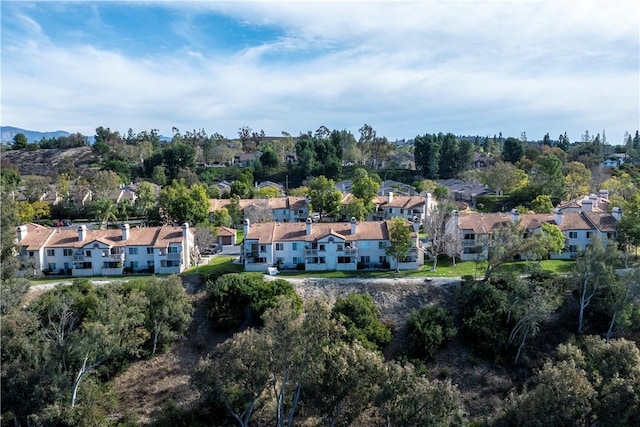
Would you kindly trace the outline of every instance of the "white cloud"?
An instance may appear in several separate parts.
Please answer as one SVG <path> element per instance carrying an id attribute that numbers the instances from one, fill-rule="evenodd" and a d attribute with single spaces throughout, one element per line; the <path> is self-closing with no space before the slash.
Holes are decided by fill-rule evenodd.
<path id="1" fill-rule="evenodd" d="M 252 3 L 244 2 L 166 3 L 166 7 L 181 9 L 183 15 L 169 27 L 184 43 L 184 49 L 169 56 L 150 53 L 129 58 L 125 46 L 115 52 L 84 44 L 55 45 L 47 37 L 45 28 L 24 13 L 20 24 L 27 30 L 19 41 L 14 34 L 2 52 L 2 123 L 40 130 L 64 128 L 90 134 L 101 124 L 121 131 L 157 128 L 169 135 L 172 125 L 184 130 L 200 128 L 233 136 L 238 127 L 247 125 L 277 136 L 283 129 L 293 134 L 323 125 L 355 131 L 366 121 L 387 137 L 412 137 L 419 133 L 445 131 L 458 133 L 518 135 L 525 130 L 530 138 L 541 138 L 547 130 L 554 137 L 566 130 L 574 140 L 587 128 L 594 134 L 606 128 L 610 141 L 619 143 L 624 132 L 639 128 L 638 7 L 626 2 L 446 2 Z M 210 7 L 251 25 L 268 25 L 280 30 L 282 35 L 231 54 L 208 51 L 200 39 L 193 16 Z"/>

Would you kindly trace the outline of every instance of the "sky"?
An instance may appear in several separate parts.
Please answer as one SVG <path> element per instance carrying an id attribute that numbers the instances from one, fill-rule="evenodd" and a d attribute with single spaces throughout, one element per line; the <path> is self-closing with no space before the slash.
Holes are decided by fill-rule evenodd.
<path id="1" fill-rule="evenodd" d="M 320 128 L 347 129 L 357 136 L 364 123 L 392 141 L 436 132 L 486 136 L 497 134 L 539 140 L 548 132 L 553 140 L 566 131 L 571 141 L 579 141 L 586 130 L 593 136 L 605 132 L 608 144 L 623 144 L 625 132 L 633 133 L 640 128 L 640 7 L 636 1 L 475 1 L 471 0 L 402 2 L 380 1 L 232 1 L 37 2 L 1 1 L 0 125 L 40 131 L 65 130 L 91 136 L 100 125 L 122 133 L 155 129 L 169 137 L 175 128 L 181 132 L 201 130 L 234 138 L 243 125 L 275 137 L 287 132 L 293 136 Z"/>

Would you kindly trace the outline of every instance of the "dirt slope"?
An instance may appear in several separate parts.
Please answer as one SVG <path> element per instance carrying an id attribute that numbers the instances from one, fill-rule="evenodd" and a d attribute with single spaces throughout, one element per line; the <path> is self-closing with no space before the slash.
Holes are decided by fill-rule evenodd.
<path id="1" fill-rule="evenodd" d="M 119 376 L 113 383 L 120 394 L 120 407 L 117 416 L 129 413 L 137 414 L 139 422 L 144 423 L 151 421 L 156 413 L 168 399 L 172 399 L 179 405 L 186 408 L 198 399 L 198 393 L 190 384 L 190 378 L 198 364 L 217 344 L 228 337 L 210 330 L 206 317 L 205 292 L 200 290 L 191 294 L 196 308 L 194 319 L 185 337 L 179 340 L 169 352 L 158 355 L 151 359 L 134 363 L 127 372 Z M 305 299 L 321 297 L 333 302 L 336 298 L 354 292 L 368 292 L 379 306 L 383 320 L 395 326 L 392 342 L 386 352 L 387 357 L 394 357 L 403 344 L 405 323 L 411 309 L 434 303 L 450 306 L 453 294 L 458 281 L 447 279 L 437 279 L 427 284 L 423 279 L 377 279 L 364 282 L 356 279 L 329 280 L 325 279 L 291 279 L 299 294 Z M 455 339 L 429 366 L 433 377 L 449 378 L 462 390 L 470 416 L 482 418 L 489 415 L 513 385 L 507 373 L 491 365 L 477 360 Z"/>

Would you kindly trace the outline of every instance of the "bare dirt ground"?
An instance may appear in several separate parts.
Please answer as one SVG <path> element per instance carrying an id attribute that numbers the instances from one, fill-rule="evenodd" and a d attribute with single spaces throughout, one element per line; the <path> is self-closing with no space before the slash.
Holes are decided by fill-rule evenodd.
<path id="1" fill-rule="evenodd" d="M 118 414 L 113 415 L 135 414 L 139 423 L 149 423 L 168 399 L 172 399 L 183 408 L 187 408 L 198 399 L 198 392 L 190 385 L 190 379 L 200 361 L 220 342 L 229 336 L 212 331 L 206 317 L 205 291 L 188 287 L 195 306 L 194 319 L 185 337 L 181 338 L 169 351 L 147 360 L 134 363 L 126 372 L 115 379 L 114 384 L 120 395 Z M 424 279 L 375 279 L 364 282 L 360 279 L 290 279 L 303 299 L 325 298 L 332 302 L 353 292 L 368 292 L 379 306 L 383 320 L 394 327 L 393 340 L 384 355 L 389 358 L 396 357 L 405 340 L 405 322 L 411 310 L 427 304 L 441 304 L 448 307 L 452 306 L 452 297 L 459 280 L 437 279 L 426 283 Z M 467 409 L 472 417 L 482 419 L 490 415 L 513 385 L 509 375 L 500 368 L 476 359 L 455 338 L 428 366 L 432 377 L 441 379 L 448 378 L 459 387 L 463 395 Z"/>
<path id="2" fill-rule="evenodd" d="M 90 146 L 63 149 L 42 149 L 33 151 L 21 150 L 12 150 L 3 152 L 2 155 L 3 160 L 7 160 L 18 166 L 19 171 L 21 175 L 51 175 L 55 176 L 57 164 L 64 158 L 68 157 L 72 159 L 79 175 L 86 176 L 85 171 L 90 170 L 90 165 L 96 157 Z"/>

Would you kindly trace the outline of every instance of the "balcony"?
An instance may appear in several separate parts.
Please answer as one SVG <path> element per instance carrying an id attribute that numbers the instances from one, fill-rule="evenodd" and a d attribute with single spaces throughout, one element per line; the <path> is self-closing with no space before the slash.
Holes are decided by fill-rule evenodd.
<path id="1" fill-rule="evenodd" d="M 475 239 L 464 239 L 466 240 L 462 240 L 462 243 L 463 247 L 470 247 L 478 245 Z"/>
<path id="2" fill-rule="evenodd" d="M 317 249 L 312 249 L 308 248 L 306 249 L 305 250 L 305 255 L 308 256 L 313 256 L 317 255 L 318 251 Z"/>
<path id="3" fill-rule="evenodd" d="M 105 260 L 118 261 L 123 262 L 125 259 L 125 255 L 124 251 L 123 252 L 111 254 L 107 253 L 103 253 L 102 258 Z"/>
<path id="4" fill-rule="evenodd" d="M 358 253 L 358 248 L 356 247 L 345 247 L 343 251 L 345 255 L 357 255 Z"/>
<path id="5" fill-rule="evenodd" d="M 160 251 L 159 256 L 162 257 L 166 257 L 167 260 L 180 260 L 181 258 L 182 253 L 180 252 L 172 252 Z"/>

